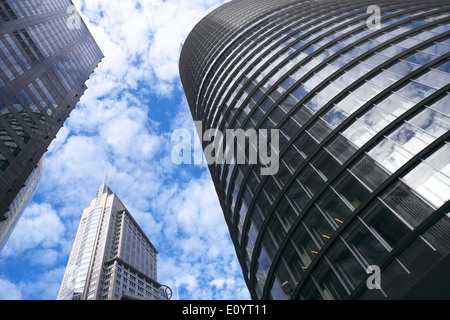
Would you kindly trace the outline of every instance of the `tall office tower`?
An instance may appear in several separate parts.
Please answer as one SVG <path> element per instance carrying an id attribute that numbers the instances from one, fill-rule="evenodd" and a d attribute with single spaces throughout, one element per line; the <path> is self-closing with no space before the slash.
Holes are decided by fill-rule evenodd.
<path id="1" fill-rule="evenodd" d="M 62 300 L 104 300 L 137 299 L 166 300 L 171 296 L 170 289 L 157 282 L 157 251 L 150 241 L 117 196 L 104 182 L 101 186 L 91 204 L 84 209 L 57 299 Z"/>
<path id="2" fill-rule="evenodd" d="M 251 296 L 255 299 L 360 299 L 449 298 L 450 236 L 450 132 L 450 5 L 448 1 L 388 0 L 373 1 L 331 0 L 234 0 L 210 12 L 197 23 L 184 42 L 180 59 L 180 74 L 194 120 L 201 121 L 203 131 L 216 128 L 223 134 L 228 129 L 277 129 L 279 133 L 279 170 L 273 175 L 261 175 L 262 161 L 252 164 L 247 157 L 244 164 L 213 163 L 209 167 Z"/>
<path id="3" fill-rule="evenodd" d="M 84 23 L 76 12 L 70 0 L 46 0 L 36 1 L 6 0 L 0 2 L 0 222 L 14 215 L 10 212 L 12 204 L 17 201 L 27 181 L 58 132 L 86 89 L 85 83 L 103 57 L 102 53 Z"/>

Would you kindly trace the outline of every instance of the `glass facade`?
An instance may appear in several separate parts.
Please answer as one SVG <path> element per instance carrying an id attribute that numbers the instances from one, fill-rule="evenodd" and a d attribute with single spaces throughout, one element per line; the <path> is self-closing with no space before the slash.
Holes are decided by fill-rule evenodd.
<path id="1" fill-rule="evenodd" d="M 260 175 L 261 164 L 214 164 L 209 167 L 247 284 L 254 299 L 399 299 L 405 297 L 425 298 L 436 289 L 422 283 L 437 278 L 449 286 L 450 276 L 440 273 L 439 265 L 449 264 L 450 242 L 447 233 L 450 228 L 450 140 L 450 3 L 442 1 L 381 1 L 376 4 L 380 7 L 379 27 L 371 27 L 372 14 L 367 11 L 371 1 L 274 1 L 234 0 L 211 12 L 196 25 L 184 42 L 180 59 L 180 75 L 194 120 L 202 122 L 203 132 L 214 127 L 225 133 L 226 129 L 278 129 L 280 133 L 279 171 L 272 176 Z M 366 284 L 368 266 L 381 267 L 381 290 L 370 290 Z"/>
<path id="2" fill-rule="evenodd" d="M 28 204 L 31 200 L 38 186 L 43 174 L 45 167 L 46 162 L 46 158 L 45 153 L 39 162 L 37 167 L 33 171 L 27 180 L 25 187 L 22 188 L 19 193 L 14 200 L 10 207 L 11 208 L 5 215 L 7 219 L 1 222 L 0 223 L 0 251 L 2 250 L 12 233 L 23 214 Z"/>
<path id="3" fill-rule="evenodd" d="M 84 209 L 65 272 L 57 299 L 62 300 L 119 300 L 125 297 L 131 299 L 168 300 L 166 288 L 157 282 L 157 251 L 145 234 L 119 199 L 106 184 L 102 184 L 90 206 Z"/>
<path id="4" fill-rule="evenodd" d="M 73 3 L 69 0 L 29 0 L 25 1 L 13 0 L 0 1 L 0 220 L 5 220 L 12 204 L 17 198 L 30 175 L 37 166 L 43 155 L 86 89 L 85 83 L 104 56 L 83 21 L 79 18 L 79 25 L 68 23 L 79 16 L 75 13 L 67 14 Z"/>

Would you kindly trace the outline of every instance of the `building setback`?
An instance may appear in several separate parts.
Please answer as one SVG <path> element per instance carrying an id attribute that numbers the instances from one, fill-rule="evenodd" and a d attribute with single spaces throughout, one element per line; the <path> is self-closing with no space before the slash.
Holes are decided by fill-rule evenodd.
<path id="1" fill-rule="evenodd" d="M 229 129 L 279 129 L 279 169 L 275 175 L 260 175 L 262 164 L 244 164 L 210 164 L 209 168 L 252 299 L 405 299 L 450 298 L 450 218 L 450 108 L 450 5 L 449 1 L 387 0 L 374 1 L 322 0 L 233 0 L 210 12 L 197 23 L 184 42 L 179 62 L 180 74 L 193 119 L 202 123 L 202 132 L 216 128 L 222 133 Z M 374 287 L 373 283 L 381 283 L 381 288 Z"/>
<path id="2" fill-rule="evenodd" d="M 5 0 L 0 2 L 0 222 L 21 216 L 12 211 L 12 204 L 18 201 L 18 197 L 30 176 L 36 169 L 48 147 L 87 88 L 85 83 L 104 56 L 86 26 L 77 13 L 70 0 L 50 0 L 34 1 Z M 16 222 L 6 221 L 10 225 Z M 29 198 L 34 194 L 28 193 Z"/>
<path id="3" fill-rule="evenodd" d="M 133 299 L 166 300 L 171 298 L 171 290 L 157 282 L 157 251 L 150 241 L 117 196 L 104 182 L 100 187 L 96 195 L 89 206 L 84 209 L 57 299 L 62 300 L 110 300 Z"/>

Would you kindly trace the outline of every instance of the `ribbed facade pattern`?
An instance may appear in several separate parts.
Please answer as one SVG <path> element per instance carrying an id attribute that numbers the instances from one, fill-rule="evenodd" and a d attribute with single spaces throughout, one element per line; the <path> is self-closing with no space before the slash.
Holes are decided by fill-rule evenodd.
<path id="1" fill-rule="evenodd" d="M 180 61 L 180 74 L 194 120 L 202 122 L 203 129 L 280 129 L 280 168 L 275 176 L 260 176 L 261 164 L 214 164 L 209 167 L 247 284 L 254 299 L 388 299 L 423 297 L 431 290 L 436 294 L 439 289 L 430 283 L 438 277 L 441 283 L 449 283 L 448 272 L 439 273 L 444 265 L 449 265 L 450 197 L 450 96 L 450 4 L 446 1 L 379 1 L 381 24 L 378 29 L 367 24 L 372 14 L 366 11 L 373 1 L 269 1 L 235 0 L 211 12 L 195 26 L 183 45 Z M 373 265 L 381 267 L 381 290 L 369 290 L 366 284 L 367 268 Z"/>

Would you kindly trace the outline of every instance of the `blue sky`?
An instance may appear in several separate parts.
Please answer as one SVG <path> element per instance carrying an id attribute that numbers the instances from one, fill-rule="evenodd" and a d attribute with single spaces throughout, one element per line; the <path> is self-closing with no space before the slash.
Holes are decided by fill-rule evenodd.
<path id="1" fill-rule="evenodd" d="M 193 123 L 178 75 L 178 62 L 180 47 L 187 32 L 205 11 L 222 2 L 217 0 L 150 0 L 144 1 L 76 0 L 75 4 L 106 57 L 87 83 L 88 89 L 48 150 L 45 173 L 36 194 L 0 256 L 0 299 L 51 300 L 56 298 L 83 208 L 89 204 L 107 173 L 110 187 L 119 197 L 159 251 L 158 260 L 158 281 L 171 287 L 180 299 L 206 300 L 213 299 L 250 299 L 209 173 L 205 165 L 175 165 L 171 159 L 171 133 L 177 129 L 189 129 L 194 134 Z"/>

